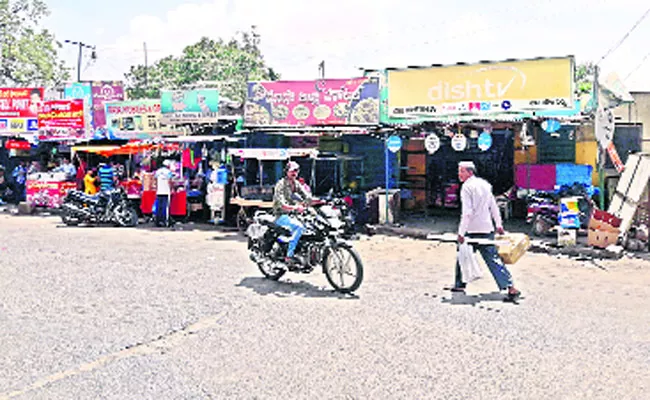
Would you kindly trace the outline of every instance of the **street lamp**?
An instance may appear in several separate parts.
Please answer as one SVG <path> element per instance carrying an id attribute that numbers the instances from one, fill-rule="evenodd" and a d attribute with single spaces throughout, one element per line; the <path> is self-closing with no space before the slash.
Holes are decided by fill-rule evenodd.
<path id="1" fill-rule="evenodd" d="M 91 55 L 91 59 L 96 59 L 96 47 L 83 43 L 79 41 L 75 41 L 65 40 L 65 43 L 77 46 L 79 48 L 77 68 L 77 81 L 81 83 L 81 67 L 83 51 L 83 48 L 91 49 L 92 51 Z"/>

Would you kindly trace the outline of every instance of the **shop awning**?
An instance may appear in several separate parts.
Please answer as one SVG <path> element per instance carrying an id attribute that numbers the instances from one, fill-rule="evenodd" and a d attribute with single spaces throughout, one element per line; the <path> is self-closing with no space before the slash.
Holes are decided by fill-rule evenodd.
<path id="1" fill-rule="evenodd" d="M 87 146 L 73 146 L 71 149 L 72 152 L 78 152 L 99 153 L 114 150 L 119 148 L 122 146 L 114 145 L 91 145 Z"/>
<path id="2" fill-rule="evenodd" d="M 242 137 L 235 137 L 227 135 L 197 135 L 195 136 L 182 136 L 170 138 L 164 138 L 164 141 L 168 142 L 191 143 L 203 142 L 220 141 L 222 140 L 230 142 L 234 142 L 246 139 Z"/>
<path id="3" fill-rule="evenodd" d="M 228 149 L 228 154 L 238 157 L 243 158 L 263 160 L 285 160 L 296 157 L 307 157 L 316 158 L 319 153 L 317 149 L 311 149 L 289 148 L 285 149 L 279 148 L 246 148 L 242 149 Z"/>

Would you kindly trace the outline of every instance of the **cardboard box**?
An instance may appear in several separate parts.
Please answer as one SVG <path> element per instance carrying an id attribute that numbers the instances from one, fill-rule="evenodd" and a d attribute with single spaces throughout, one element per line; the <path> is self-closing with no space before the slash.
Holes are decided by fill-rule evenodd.
<path id="1" fill-rule="evenodd" d="M 558 236 L 557 239 L 557 245 L 564 247 L 568 247 L 575 246 L 577 242 L 577 229 L 571 229 L 559 228 L 557 231 Z"/>
<path id="2" fill-rule="evenodd" d="M 498 253 L 506 265 L 507 264 L 514 264 L 523 256 L 530 247 L 530 240 L 527 235 L 518 233 L 507 233 L 509 234 L 497 236 L 495 239 L 498 241 L 505 241 L 510 242 L 506 245 L 498 245 Z"/>
<path id="3" fill-rule="evenodd" d="M 588 236 L 588 245 L 590 246 L 604 249 L 611 245 L 617 244 L 620 231 L 601 231 L 589 229 Z"/>
<path id="4" fill-rule="evenodd" d="M 594 209 L 592 213 L 591 219 L 596 219 L 594 220 L 605 222 L 614 227 L 614 228 L 618 228 L 621 226 L 622 220 L 614 215 L 604 211 L 596 209 Z"/>
<path id="5" fill-rule="evenodd" d="M 591 230 L 610 232 L 615 232 L 619 233 L 621 231 L 620 230 L 609 223 L 601 220 L 597 220 L 593 218 L 591 218 L 589 222 L 588 228 Z"/>

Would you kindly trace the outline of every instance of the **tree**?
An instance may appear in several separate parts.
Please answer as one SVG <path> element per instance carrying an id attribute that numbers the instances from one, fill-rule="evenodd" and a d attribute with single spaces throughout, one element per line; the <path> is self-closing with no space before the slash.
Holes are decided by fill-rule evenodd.
<path id="1" fill-rule="evenodd" d="M 576 90 L 578 95 L 586 94 L 591 93 L 595 76 L 596 65 L 592 62 L 587 62 L 577 65 L 575 72 Z"/>
<path id="2" fill-rule="evenodd" d="M 214 40 L 206 37 L 201 38 L 197 43 L 187 46 L 178 57 L 168 56 L 158 61 L 148 68 L 142 65 L 131 66 L 130 71 L 125 75 L 126 79 L 129 98 L 160 98 L 160 91 L 164 89 L 179 89 L 200 82 L 215 82 L 222 95 L 236 101 L 243 102 L 246 96 L 247 82 L 255 80 L 277 80 L 281 76 L 266 64 L 260 50 L 260 36 L 253 26 L 249 32 L 240 32 L 226 43 L 223 39 Z"/>
<path id="3" fill-rule="evenodd" d="M 69 74 L 65 67 L 63 61 L 58 58 L 58 50 L 61 46 L 51 33 L 38 27 L 39 21 L 50 13 L 43 0 L 0 0 L 0 54 L 1 58 L 0 75 L 0 86 L 54 86 L 69 78 Z"/>

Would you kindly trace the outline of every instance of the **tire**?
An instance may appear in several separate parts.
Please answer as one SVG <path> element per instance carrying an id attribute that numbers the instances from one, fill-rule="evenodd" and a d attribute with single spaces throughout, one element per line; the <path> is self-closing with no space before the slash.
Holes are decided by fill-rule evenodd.
<path id="1" fill-rule="evenodd" d="M 245 233 L 249 223 L 248 217 L 244 208 L 242 206 L 236 216 L 236 222 L 239 232 L 244 233 Z"/>
<path id="2" fill-rule="evenodd" d="M 70 226 L 77 226 L 79 225 L 81 221 L 77 218 L 73 217 L 69 211 L 65 210 L 63 210 L 61 216 L 62 221 L 65 225 Z"/>
<path id="3" fill-rule="evenodd" d="M 552 226 L 547 222 L 540 216 L 538 215 L 533 221 L 531 229 L 531 233 L 533 236 L 544 237 L 548 235 Z"/>
<path id="4" fill-rule="evenodd" d="M 267 258 L 266 260 L 261 260 L 263 256 L 258 248 L 256 243 L 252 243 L 252 239 L 249 239 L 249 246 L 251 253 L 251 258 L 257 265 L 260 271 L 267 279 L 275 281 L 279 280 L 287 271 L 286 269 L 282 268 L 274 268 L 275 263 Z"/>
<path id="5" fill-rule="evenodd" d="M 345 245 L 346 246 L 330 247 L 325 255 L 324 264 L 324 272 L 329 283 L 338 293 L 352 293 L 360 287 L 363 279 L 363 265 L 360 256 L 352 247 Z M 353 267 L 356 271 L 355 277 L 351 284 L 352 285 L 345 285 L 345 281 L 343 278 L 343 269 L 340 265 L 335 272 L 332 264 L 334 260 L 339 261 L 339 257 L 343 260 L 347 259 L 346 266 L 352 261 L 354 265 Z M 334 282 L 340 278 L 341 284 Z M 350 257 L 341 257 L 346 254 Z"/>
<path id="6" fill-rule="evenodd" d="M 114 210 L 115 220 L 118 226 L 125 227 L 133 227 L 137 226 L 138 220 L 138 216 L 136 210 L 129 206 L 121 204 L 116 208 Z"/>

